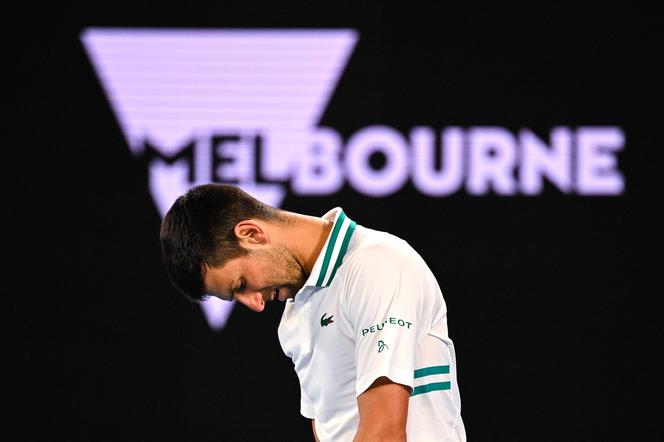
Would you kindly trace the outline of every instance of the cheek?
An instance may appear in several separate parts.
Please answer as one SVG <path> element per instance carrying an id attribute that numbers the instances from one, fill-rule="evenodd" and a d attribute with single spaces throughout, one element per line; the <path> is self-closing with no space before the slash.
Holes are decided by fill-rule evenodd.
<path id="1" fill-rule="evenodd" d="M 256 290 L 263 290 L 264 288 L 274 284 L 274 282 L 277 277 L 274 272 L 274 269 L 269 268 L 264 268 L 263 270 L 259 270 L 252 272 L 252 274 L 248 274 L 246 284 L 250 287 Z"/>

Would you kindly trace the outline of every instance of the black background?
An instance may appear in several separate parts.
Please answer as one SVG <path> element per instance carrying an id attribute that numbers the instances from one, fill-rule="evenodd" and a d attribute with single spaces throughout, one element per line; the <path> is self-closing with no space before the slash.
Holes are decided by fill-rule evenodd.
<path id="1" fill-rule="evenodd" d="M 6 60 L 9 122 L 2 164 L 5 199 L 4 271 L 5 323 L 9 340 L 4 367 L 10 412 L 5 429 L 16 440 L 311 440 L 309 423 L 299 415 L 299 389 L 290 361 L 281 352 L 275 332 L 283 306 L 274 304 L 260 316 L 238 306 L 221 334 L 210 331 L 199 306 L 189 303 L 171 288 L 162 269 L 158 239 L 160 218 L 148 192 L 146 163 L 132 156 L 78 37 L 85 27 L 284 28 L 354 27 L 361 37 L 320 124 L 336 128 L 345 138 L 370 124 L 386 124 L 407 133 L 415 124 L 435 127 L 497 125 L 515 131 L 526 126 L 545 138 L 553 126 L 620 126 L 627 137 L 618 165 L 626 180 L 626 192 L 620 197 L 567 196 L 550 186 L 538 197 L 473 197 L 463 192 L 444 198 L 427 198 L 409 186 L 391 197 L 371 199 L 347 188 L 333 197 L 287 197 L 281 207 L 318 216 L 337 204 L 361 224 L 405 237 L 423 256 L 439 279 L 448 304 L 450 333 L 456 345 L 463 413 L 469 441 L 538 440 L 662 440 L 659 354 L 662 346 L 660 266 L 661 202 L 658 179 L 661 121 L 656 64 L 662 53 L 659 21 L 653 11 L 636 7 L 540 6 L 522 9 L 438 7 L 422 3 L 400 8 L 365 2 L 297 6 L 149 4 L 125 6 L 106 1 L 103 5 L 9 11 Z"/>

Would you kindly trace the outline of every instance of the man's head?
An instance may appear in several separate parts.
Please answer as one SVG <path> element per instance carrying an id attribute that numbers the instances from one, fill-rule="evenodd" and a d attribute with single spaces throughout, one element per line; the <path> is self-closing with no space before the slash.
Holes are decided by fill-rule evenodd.
<path id="1" fill-rule="evenodd" d="M 285 252 L 282 248 L 276 247 L 257 249 L 247 248 L 246 244 L 253 244 L 252 236 L 259 242 L 266 239 L 261 236 L 265 223 L 283 223 L 284 217 L 280 211 L 261 202 L 236 187 L 218 184 L 206 184 L 193 188 L 178 198 L 166 215 L 161 226 L 160 237 L 164 262 L 170 279 L 177 288 L 193 301 L 203 301 L 209 289 L 206 285 L 205 276 L 209 269 L 222 267 L 238 258 L 256 256 L 259 261 L 266 258 L 265 254 Z M 249 242 L 245 241 L 242 235 L 249 235 Z"/>

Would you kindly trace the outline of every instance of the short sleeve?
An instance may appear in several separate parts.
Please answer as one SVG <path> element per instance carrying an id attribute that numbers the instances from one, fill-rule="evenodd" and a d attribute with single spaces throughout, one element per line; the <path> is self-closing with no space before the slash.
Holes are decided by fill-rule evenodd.
<path id="1" fill-rule="evenodd" d="M 377 246 L 365 251 L 351 264 L 345 285 L 348 295 L 345 311 L 354 334 L 355 343 L 356 385 L 356 396 L 362 394 L 377 378 L 385 376 L 394 382 L 413 388 L 414 368 L 418 338 L 422 334 L 423 326 L 421 320 L 426 281 L 426 267 L 419 256 L 391 247 L 383 247 Z"/>

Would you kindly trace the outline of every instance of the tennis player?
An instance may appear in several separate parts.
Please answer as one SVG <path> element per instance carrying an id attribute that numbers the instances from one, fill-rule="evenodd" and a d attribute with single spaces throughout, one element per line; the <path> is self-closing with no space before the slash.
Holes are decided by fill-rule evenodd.
<path id="1" fill-rule="evenodd" d="M 466 441 L 461 415 L 454 346 L 448 334 L 446 305 L 435 277 L 418 253 L 403 240 L 390 234 L 358 225 L 340 208 L 334 208 L 320 218 L 276 209 L 259 201 L 236 187 L 218 184 L 196 186 L 176 200 L 163 221 L 160 234 L 165 266 L 172 283 L 192 301 L 201 301 L 211 296 L 230 301 L 234 300 L 259 313 L 267 302 L 282 301 L 285 305 L 278 331 L 280 343 L 286 355 L 292 359 L 301 387 L 301 414 L 312 420 L 313 434 L 316 441 Z"/>

